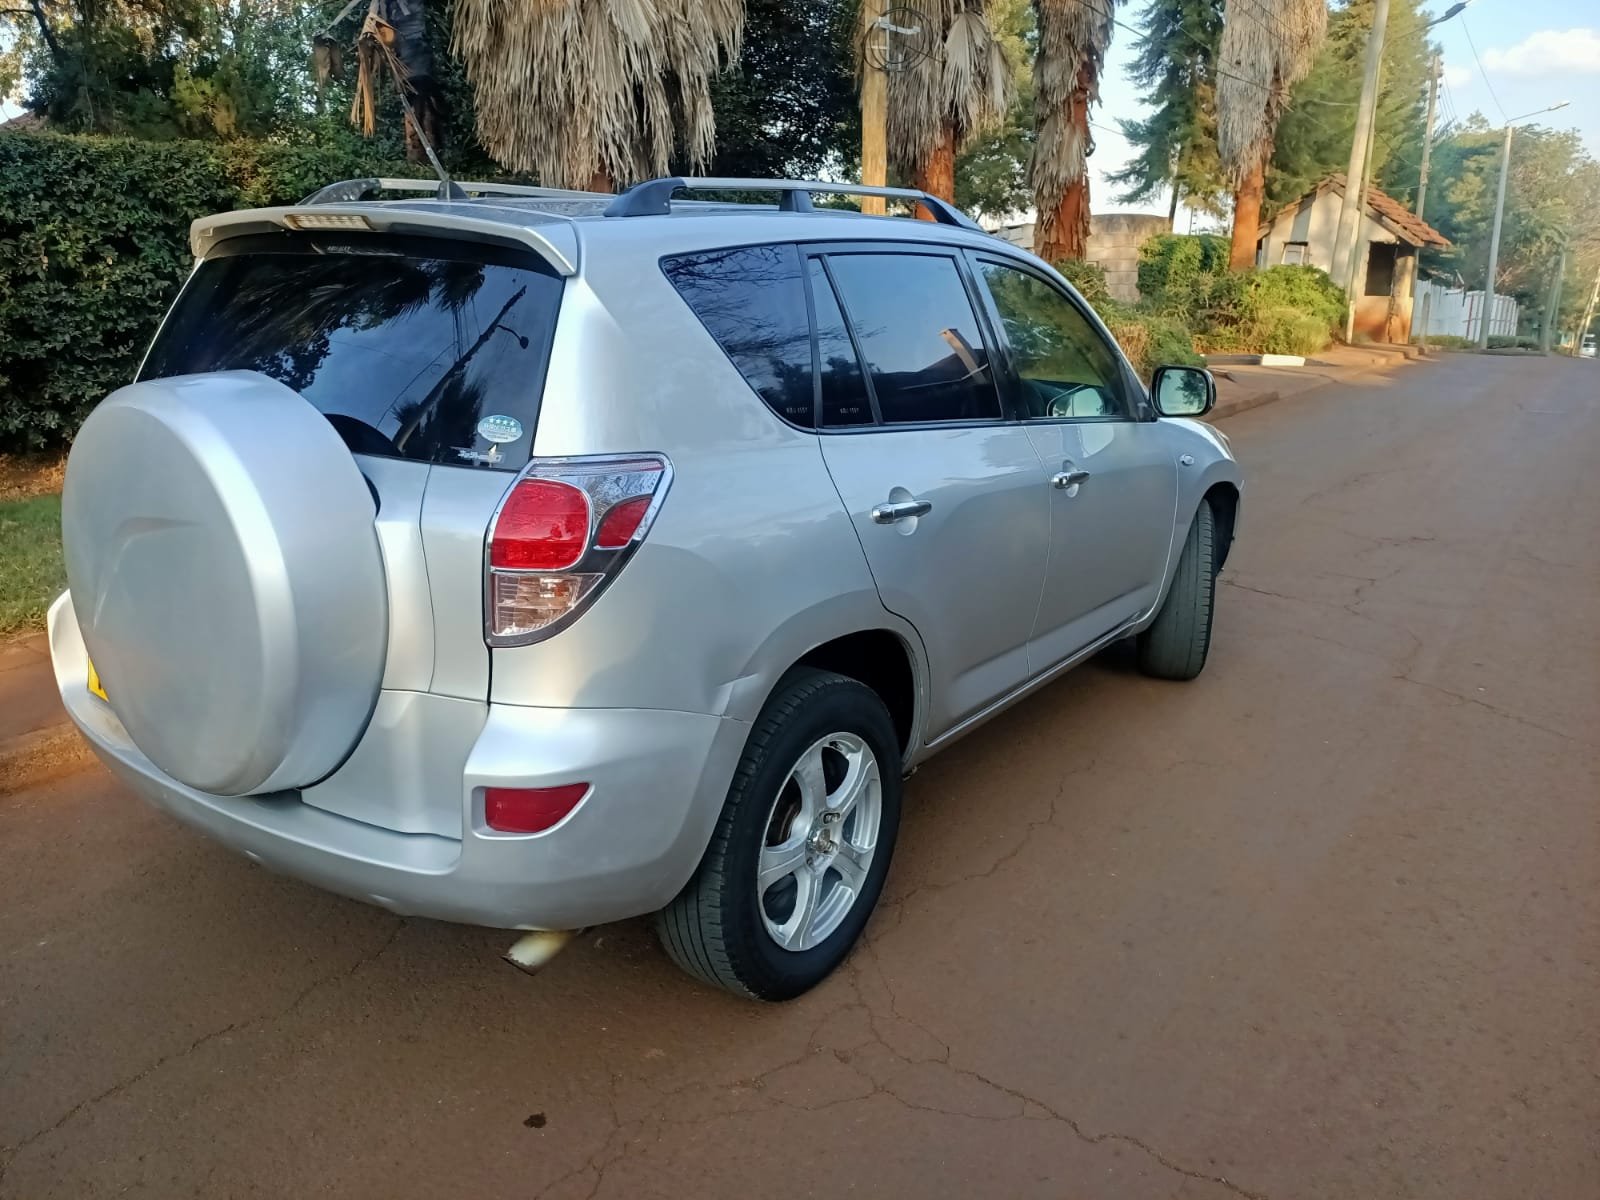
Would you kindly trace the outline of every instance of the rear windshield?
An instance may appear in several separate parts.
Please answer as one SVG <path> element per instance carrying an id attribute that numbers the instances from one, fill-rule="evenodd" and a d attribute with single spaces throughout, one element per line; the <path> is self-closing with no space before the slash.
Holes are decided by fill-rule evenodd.
<path id="1" fill-rule="evenodd" d="M 386 239 L 363 243 L 329 237 L 284 234 L 235 239 L 200 264 L 171 311 L 146 360 L 141 379 L 234 369 L 254 370 L 286 384 L 322 411 L 354 452 L 461 466 L 518 469 L 528 460 L 563 281 L 535 255 L 432 239 Z"/>

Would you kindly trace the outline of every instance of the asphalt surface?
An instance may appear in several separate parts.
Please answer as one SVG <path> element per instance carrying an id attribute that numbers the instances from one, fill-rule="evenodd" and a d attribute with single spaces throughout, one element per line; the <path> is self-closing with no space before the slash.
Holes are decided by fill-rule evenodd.
<path id="1" fill-rule="evenodd" d="M 1575 361 L 1457 356 L 1249 412 L 1224 424 L 1250 476 L 1240 539 L 1221 588 L 1211 664 L 1194 685 L 1148 682 L 1113 652 L 973 735 L 916 776 L 884 905 L 840 976 L 787 1007 L 748 1004 L 699 987 L 667 965 L 643 922 L 591 931 L 533 980 L 497 962 L 504 934 L 394 917 L 272 876 L 150 812 L 97 769 L 0 802 L 0 1196 L 705 1197 L 1498 1197 L 1600 1197 L 1600 366 Z"/>

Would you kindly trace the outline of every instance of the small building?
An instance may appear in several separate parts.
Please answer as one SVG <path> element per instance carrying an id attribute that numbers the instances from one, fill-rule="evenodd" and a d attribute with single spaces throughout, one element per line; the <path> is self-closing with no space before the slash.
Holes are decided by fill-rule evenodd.
<path id="1" fill-rule="evenodd" d="M 1449 248 L 1452 243 L 1423 220 L 1377 188 L 1368 188 L 1357 237 L 1364 250 L 1355 282 L 1355 331 L 1377 342 L 1406 344 L 1411 339 L 1413 298 L 1418 252 L 1425 247 Z M 1299 199 L 1284 206 L 1263 233 L 1257 248 L 1257 266 L 1312 265 L 1338 277 L 1332 268 L 1340 212 L 1347 184 L 1343 175 L 1331 175 Z"/>
<path id="2" fill-rule="evenodd" d="M 1092 214 L 1085 256 L 1086 261 L 1105 270 L 1109 294 L 1116 300 L 1131 304 L 1139 300 L 1138 283 L 1139 250 L 1150 237 L 1170 233 L 1167 217 L 1152 214 L 1115 212 Z M 993 231 L 998 236 L 1024 249 L 1032 250 L 1035 224 L 1032 220 L 1005 225 Z"/>

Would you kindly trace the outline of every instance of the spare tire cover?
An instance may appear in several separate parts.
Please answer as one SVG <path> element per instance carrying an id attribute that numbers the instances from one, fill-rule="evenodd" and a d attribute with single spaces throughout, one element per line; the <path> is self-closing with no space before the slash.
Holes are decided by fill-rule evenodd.
<path id="1" fill-rule="evenodd" d="M 86 646 L 116 713 L 136 745 L 166 774 L 204 792 L 234 796 L 306 786 L 331 773 L 353 749 L 374 709 L 387 647 L 387 595 L 372 494 L 346 446 L 322 414 L 295 391 L 254 371 L 229 371 L 140 382 L 116 391 L 89 415 L 70 451 L 63 494 L 62 531 L 69 587 Z"/>

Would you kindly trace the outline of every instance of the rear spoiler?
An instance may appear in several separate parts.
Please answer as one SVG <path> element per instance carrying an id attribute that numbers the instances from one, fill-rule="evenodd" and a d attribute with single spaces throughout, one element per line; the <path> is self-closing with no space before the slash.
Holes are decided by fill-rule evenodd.
<path id="1" fill-rule="evenodd" d="M 485 219 L 463 213 L 459 207 L 452 211 L 393 202 L 384 204 L 322 203 L 244 210 L 195 219 L 190 228 L 190 248 L 197 259 L 203 258 L 222 242 L 235 237 L 281 230 L 360 231 L 449 237 L 532 250 L 563 276 L 575 275 L 578 247 L 570 222 L 546 215 L 540 226 Z"/>

